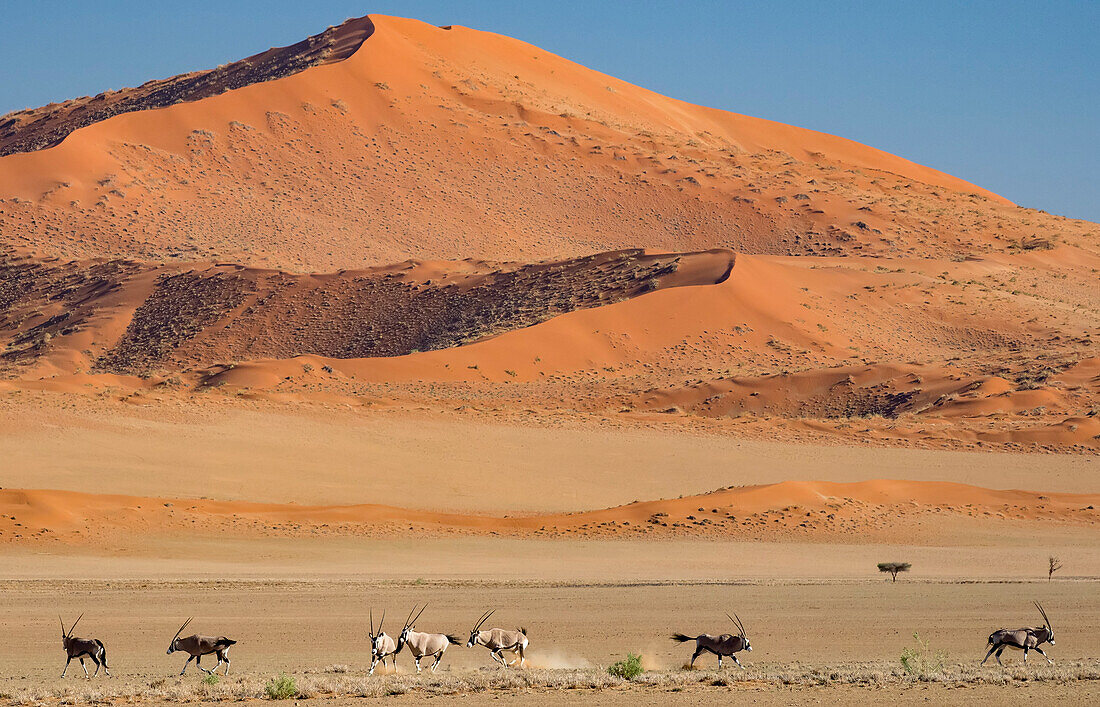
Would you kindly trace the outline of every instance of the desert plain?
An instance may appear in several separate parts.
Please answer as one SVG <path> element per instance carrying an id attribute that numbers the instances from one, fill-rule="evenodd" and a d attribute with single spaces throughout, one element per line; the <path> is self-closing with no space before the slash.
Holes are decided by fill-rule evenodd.
<path id="1" fill-rule="evenodd" d="M 284 672 L 309 703 L 509 701 L 666 704 L 743 700 L 765 704 L 899 702 L 974 703 L 1008 699 L 1085 703 L 1100 697 L 1100 484 L 1099 225 L 1024 208 L 970 183 L 845 139 L 668 99 L 501 35 L 375 15 L 348 21 L 302 42 L 217 68 L 0 117 L 0 632 L 0 699 L 21 704 L 266 700 L 267 683 Z M 369 676 L 368 615 L 385 611 L 392 632 L 416 603 L 429 605 L 417 627 L 462 637 L 486 608 L 503 627 L 529 629 L 529 666 L 504 671 L 481 648 L 449 647 L 437 674 L 417 676 L 405 652 L 397 670 Z M 173 631 L 190 615 L 197 630 L 236 638 L 230 675 L 211 682 L 164 653 Z M 1039 600 L 1056 628 L 1055 665 L 1008 651 L 1005 666 L 978 666 L 993 629 L 1037 625 Z M 79 631 L 105 640 L 114 678 L 58 677 L 64 662 L 55 614 L 70 622 L 84 612 Z M 670 633 L 732 632 L 726 612 L 739 614 L 755 649 L 719 672 L 708 654 L 686 671 L 692 648 L 669 641 Z M 628 681 L 606 671 L 632 652 L 647 671 Z M 875 567 L 885 560 L 912 563 L 895 583 Z M 921 667 L 905 668 L 901 654 L 924 644 Z"/>

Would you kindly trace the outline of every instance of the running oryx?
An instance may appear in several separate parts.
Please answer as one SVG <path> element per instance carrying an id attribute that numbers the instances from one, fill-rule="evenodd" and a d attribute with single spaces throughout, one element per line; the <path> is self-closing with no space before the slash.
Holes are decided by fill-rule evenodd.
<path id="1" fill-rule="evenodd" d="M 739 617 L 733 618 L 726 614 L 739 630 L 739 635 L 724 634 L 717 636 L 707 634 L 691 637 L 678 633 L 672 635 L 671 640 L 680 642 L 696 641 L 696 649 L 691 659 L 691 668 L 696 660 L 705 650 L 718 656 L 718 667 L 721 668 L 723 656 L 731 657 L 740 668 L 745 669 L 737 658 L 736 653 L 743 650 L 752 652 L 752 648 Z"/>
<path id="2" fill-rule="evenodd" d="M 425 633 L 414 631 L 412 626 L 426 608 L 426 604 L 414 618 L 413 614 L 416 610 L 415 604 L 398 639 L 398 645 L 402 646 L 407 645 L 414 658 L 417 672 L 421 672 L 420 660 L 426 656 L 435 656 L 435 661 L 431 667 L 431 671 L 435 673 L 444 653 L 450 644 L 460 645 L 460 639 L 452 635 Z"/>
<path id="3" fill-rule="evenodd" d="M 167 654 L 171 655 L 174 651 L 182 651 L 188 653 L 189 657 L 179 675 L 183 675 L 190 662 L 194 659 L 198 668 L 211 675 L 224 661 L 225 667 L 224 675 L 228 675 L 230 660 L 228 656 L 229 648 L 237 642 L 223 636 L 216 637 L 202 636 L 197 634 L 182 638 L 178 636 L 191 621 L 193 617 L 186 620 L 177 632 L 168 647 Z M 201 657 L 210 654 L 216 654 L 218 662 L 213 669 L 209 670 L 201 668 Z"/>
<path id="4" fill-rule="evenodd" d="M 78 658 L 86 676 L 89 677 L 85 662 L 85 656 L 91 657 L 96 666 L 95 672 L 91 677 L 97 676 L 101 666 L 110 678 L 105 647 L 100 639 L 88 639 L 73 637 L 72 633 L 83 614 L 81 614 L 67 632 L 59 615 L 59 620 L 61 624 L 63 648 L 67 655 L 66 664 L 61 677 L 64 678 L 72 658 Z"/>
<path id="5" fill-rule="evenodd" d="M 391 658 L 394 670 L 396 671 L 396 654 L 400 652 L 404 644 L 396 641 L 382 631 L 385 615 L 384 609 L 376 634 L 373 621 L 373 611 L 370 610 L 370 633 L 372 661 L 369 674 L 373 674 L 377 663 L 382 662 L 384 669 L 387 656 Z"/>
<path id="6" fill-rule="evenodd" d="M 988 638 L 987 644 L 991 647 L 981 663 L 983 665 L 991 655 L 995 655 L 997 662 L 1002 665 L 1000 657 L 1005 648 L 1010 647 L 1023 650 L 1024 654 L 1023 659 L 1026 664 L 1029 650 L 1034 650 L 1043 656 L 1051 665 L 1053 662 L 1040 647 L 1044 642 L 1055 646 L 1054 636 L 1051 623 L 1041 605 L 1035 601 L 1036 606 L 1044 620 L 1044 626 L 1037 628 L 1001 629 L 991 634 Z"/>
<path id="7" fill-rule="evenodd" d="M 491 657 L 506 668 L 518 662 L 522 668 L 526 659 L 524 653 L 529 643 L 526 628 L 519 628 L 515 630 L 508 630 L 496 628 L 484 631 L 479 629 L 496 610 L 492 610 L 483 614 L 475 624 L 468 640 L 467 647 L 482 645 L 491 650 Z M 519 657 L 507 663 L 501 654 L 502 651 L 511 651 Z"/>

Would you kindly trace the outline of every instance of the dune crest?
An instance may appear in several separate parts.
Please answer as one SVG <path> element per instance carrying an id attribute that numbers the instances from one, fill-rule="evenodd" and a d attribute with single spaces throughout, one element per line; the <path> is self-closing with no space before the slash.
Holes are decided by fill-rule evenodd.
<path id="1" fill-rule="evenodd" d="M 413 510 L 380 505 L 308 506 L 199 499 L 166 499 L 42 490 L 0 490 L 0 541 L 11 543 L 63 542 L 82 543 L 103 541 L 117 533 L 136 531 L 169 536 L 181 533 L 222 534 L 229 536 L 336 534 L 340 535 L 388 535 L 412 530 L 419 534 L 495 534 L 554 537 L 594 536 L 600 538 L 677 535 L 753 539 L 830 540 L 847 533 L 856 534 L 861 543 L 873 538 L 897 540 L 909 537 L 925 518 L 949 523 L 970 519 L 1016 523 L 1037 522 L 1094 528 L 1100 521 L 1100 495 L 993 490 L 959 483 L 876 480 L 851 483 L 791 481 L 761 486 L 733 487 L 706 494 L 669 500 L 639 502 L 604 510 L 562 514 L 499 517 Z M 949 529 L 921 531 L 925 542 L 950 533 Z"/>

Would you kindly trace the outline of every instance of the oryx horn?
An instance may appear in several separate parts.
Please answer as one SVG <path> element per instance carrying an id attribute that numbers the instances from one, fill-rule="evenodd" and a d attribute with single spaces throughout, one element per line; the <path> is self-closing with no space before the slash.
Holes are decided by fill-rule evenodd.
<path id="1" fill-rule="evenodd" d="M 1035 601 L 1034 604 L 1041 614 L 1047 627 L 1052 629 L 1052 624 L 1049 619 L 1045 611 L 1039 602 Z"/>
<path id="2" fill-rule="evenodd" d="M 491 610 L 484 613 L 481 618 L 477 621 L 473 629 L 474 632 L 478 631 L 485 622 L 491 617 L 495 610 Z"/>
<path id="3" fill-rule="evenodd" d="M 176 638 L 178 638 L 180 634 L 187 626 L 194 617 L 189 617 L 183 624 L 180 628 L 176 633 L 170 643 L 174 642 Z"/>
<path id="4" fill-rule="evenodd" d="M 414 618 L 413 614 L 416 610 L 416 604 L 412 609 L 405 623 L 404 628 L 408 628 L 413 625 L 423 612 L 426 608 L 427 605 L 425 604 L 416 615 Z"/>
<path id="5" fill-rule="evenodd" d="M 71 637 L 76 626 L 79 622 L 83 615 L 83 612 L 69 629 L 66 635 L 67 637 Z M 64 631 L 64 626 L 63 629 Z"/>
<path id="6" fill-rule="evenodd" d="M 732 618 L 727 611 L 726 615 L 735 625 L 739 630 L 741 636 L 746 638 L 746 633 L 742 623 L 739 618 L 735 613 Z"/>

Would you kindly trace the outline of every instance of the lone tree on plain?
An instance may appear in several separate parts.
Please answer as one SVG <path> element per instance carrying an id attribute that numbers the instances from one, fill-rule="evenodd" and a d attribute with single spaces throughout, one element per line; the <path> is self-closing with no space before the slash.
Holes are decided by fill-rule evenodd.
<path id="1" fill-rule="evenodd" d="M 887 573 L 891 575 L 893 581 L 896 582 L 897 574 L 900 572 L 906 572 L 910 570 L 911 564 L 907 562 L 884 562 L 877 565 L 880 572 Z"/>
<path id="2" fill-rule="evenodd" d="M 1048 582 L 1051 582 L 1053 574 L 1061 569 L 1062 565 L 1058 557 L 1053 555 L 1048 558 Z"/>

